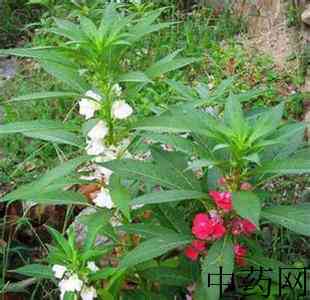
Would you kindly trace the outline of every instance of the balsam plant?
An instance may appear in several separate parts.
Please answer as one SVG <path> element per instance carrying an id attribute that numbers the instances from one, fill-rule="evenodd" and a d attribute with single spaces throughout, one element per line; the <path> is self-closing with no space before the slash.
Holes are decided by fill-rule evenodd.
<path id="1" fill-rule="evenodd" d="M 61 299 L 170 299 L 185 297 L 215 300 L 220 298 L 219 276 L 210 284 L 210 274 L 218 274 L 222 266 L 224 290 L 229 283 L 233 273 L 238 274 L 243 266 L 285 267 L 286 264 L 264 257 L 263 250 L 254 238 L 259 239 L 261 222 L 271 222 L 303 235 L 309 235 L 309 204 L 270 206 L 270 196 L 263 188 L 277 176 L 309 173 L 308 149 L 303 141 L 305 127 L 303 123 L 283 121 L 284 104 L 260 111 L 243 110 L 241 105 L 262 92 L 255 90 L 239 95 L 226 95 L 232 80 L 225 80 L 216 91 L 210 93 L 207 85 L 201 84 L 192 89 L 175 81 L 168 82 L 179 94 L 182 102 L 153 117 L 138 121 L 128 120 L 136 108 L 132 99 L 145 86 L 152 83 L 166 73 L 191 63 L 194 59 L 176 58 L 178 51 L 169 55 L 142 72 L 129 64 L 128 53 L 135 50 L 134 45 L 147 34 L 168 27 L 170 23 L 154 23 L 162 9 L 142 16 L 121 12 L 119 6 L 113 4 L 106 7 L 100 25 L 86 17 L 79 17 L 79 24 L 57 19 L 51 32 L 61 37 L 59 46 L 29 49 L 8 49 L 0 53 L 36 58 L 44 69 L 68 85 L 69 90 L 38 93 L 13 99 L 13 103 L 20 101 L 75 97 L 82 98 L 79 103 L 79 111 L 87 120 L 82 130 L 73 124 L 49 120 L 13 123 L 0 126 L 0 134 L 16 133 L 57 143 L 69 144 L 84 149 L 91 155 L 74 158 L 47 172 L 44 176 L 5 195 L 1 200 L 10 203 L 17 200 L 32 201 L 36 203 L 93 206 L 83 195 L 73 190 L 71 186 L 86 183 L 75 170 L 90 160 L 94 160 L 104 178 L 97 182 L 100 192 L 92 202 L 97 205 L 94 212 L 81 221 L 87 226 L 87 235 L 83 245 L 78 244 L 72 226 L 67 232 L 67 239 L 53 229 L 49 229 L 53 239 L 46 265 L 32 265 L 16 270 L 20 274 L 52 280 L 59 286 Z M 104 235 L 107 239 L 101 247 L 96 244 L 97 235 Z M 81 130 L 86 134 L 86 144 L 81 141 Z M 112 221 L 116 216 L 122 225 Z M 279 276 L 275 275 L 270 278 L 275 281 Z M 131 136 L 134 128 L 135 136 Z"/>
<path id="2" fill-rule="evenodd" d="M 237 96 L 233 95 L 226 99 L 224 114 L 216 116 L 207 112 L 202 112 L 195 109 L 195 102 L 179 105 L 159 115 L 137 123 L 135 127 L 145 139 L 152 140 L 152 133 L 156 142 L 168 143 L 178 151 L 170 152 L 162 150 L 155 145 L 151 145 L 152 159 L 147 162 L 129 160 L 114 160 L 103 165 L 131 183 L 132 205 L 144 205 L 144 209 L 149 209 L 153 215 L 147 225 L 142 219 L 140 224 L 132 224 L 124 227 L 130 233 L 136 233 L 144 237 L 141 244 L 125 255 L 119 265 L 139 274 L 140 267 L 152 261 L 159 270 L 165 269 L 169 261 L 174 260 L 172 273 L 183 269 L 182 248 L 185 248 L 185 255 L 198 267 L 190 282 L 198 283 L 194 299 L 220 299 L 219 277 L 213 279 L 215 285 L 209 285 L 209 274 L 219 274 L 220 267 L 223 267 L 223 283 L 226 288 L 231 279 L 227 274 L 237 274 L 236 268 L 246 266 L 259 267 L 274 267 L 271 279 L 276 281 L 280 267 L 288 266 L 272 259 L 265 258 L 261 247 L 253 241 L 253 234 L 260 235 L 260 225 L 263 220 L 282 226 L 297 233 L 308 236 L 310 205 L 304 204 L 295 205 L 286 202 L 277 206 L 270 206 L 269 201 L 270 195 L 262 188 L 278 176 L 309 173 L 309 149 L 303 141 L 305 127 L 303 123 L 295 122 L 284 122 L 282 118 L 284 105 L 282 104 L 262 112 L 243 112 L 242 108 Z M 140 191 L 134 190 L 138 182 L 145 187 Z M 163 291 L 165 284 L 162 279 Z M 200 254 L 199 266 L 197 264 Z"/>

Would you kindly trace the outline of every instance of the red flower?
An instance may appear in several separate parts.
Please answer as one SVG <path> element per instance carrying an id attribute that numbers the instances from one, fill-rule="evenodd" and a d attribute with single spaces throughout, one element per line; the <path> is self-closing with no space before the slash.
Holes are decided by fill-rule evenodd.
<path id="1" fill-rule="evenodd" d="M 232 234 L 236 236 L 242 234 L 244 231 L 243 224 L 241 220 L 239 219 L 233 219 L 231 225 L 232 223 L 232 227 L 231 230 Z"/>
<path id="2" fill-rule="evenodd" d="M 240 235 L 242 234 L 249 235 L 256 231 L 256 225 L 251 222 L 250 220 L 246 219 L 242 219 L 242 220 L 238 218 L 239 219 L 234 219 L 232 222 L 232 226 L 231 231 L 233 235 Z"/>
<path id="3" fill-rule="evenodd" d="M 190 245 L 185 248 L 185 253 L 186 257 L 193 261 L 196 261 L 197 260 L 199 255 L 199 251 Z"/>
<path id="4" fill-rule="evenodd" d="M 197 250 L 197 251 L 201 252 L 205 250 L 206 248 L 205 242 L 203 241 L 197 240 L 193 240 L 191 244 L 191 246 Z"/>
<path id="5" fill-rule="evenodd" d="M 195 237 L 199 239 L 204 240 L 211 236 L 211 235 L 213 232 L 213 223 L 212 221 L 207 214 L 203 213 L 198 213 L 195 217 L 193 221 L 192 233 L 193 233 Z"/>
<path id="6" fill-rule="evenodd" d="M 224 210 L 224 212 L 230 212 L 228 211 L 232 210 L 232 202 L 231 193 L 227 192 L 222 192 L 213 191 L 209 192 L 209 194 L 212 198 L 216 204 L 218 208 L 220 208 Z"/>
<path id="7" fill-rule="evenodd" d="M 235 260 L 237 265 L 241 266 L 245 266 L 246 263 L 245 258 L 247 251 L 246 247 L 243 246 L 239 244 L 236 244 L 234 247 Z"/>
<path id="8" fill-rule="evenodd" d="M 218 223 L 214 225 L 213 237 L 216 239 L 220 239 L 225 235 L 226 231 L 226 230 L 222 223 Z"/>
<path id="9" fill-rule="evenodd" d="M 247 235 L 249 235 L 256 231 L 256 225 L 251 222 L 250 220 L 246 219 L 245 219 L 241 221 L 243 226 L 243 232 Z"/>
<path id="10" fill-rule="evenodd" d="M 221 218 L 217 213 L 218 212 L 210 211 L 210 217 L 208 214 L 202 213 L 197 214 L 194 219 L 193 222 L 192 232 L 197 239 L 204 240 L 219 239 L 223 237 L 226 232 L 226 230 L 223 224 L 223 222 Z"/>

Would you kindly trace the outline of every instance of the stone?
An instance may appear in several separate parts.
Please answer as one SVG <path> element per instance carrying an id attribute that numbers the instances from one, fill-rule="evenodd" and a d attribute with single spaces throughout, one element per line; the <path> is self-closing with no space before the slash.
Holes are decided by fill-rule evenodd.
<path id="1" fill-rule="evenodd" d="M 0 78 L 7 80 L 11 79 L 16 75 L 17 69 L 17 64 L 16 59 L 3 59 L 5 60 L 0 60 Z"/>
<path id="2" fill-rule="evenodd" d="M 310 26 L 310 7 L 308 7 L 308 8 L 304 10 L 301 16 L 302 22 Z"/>

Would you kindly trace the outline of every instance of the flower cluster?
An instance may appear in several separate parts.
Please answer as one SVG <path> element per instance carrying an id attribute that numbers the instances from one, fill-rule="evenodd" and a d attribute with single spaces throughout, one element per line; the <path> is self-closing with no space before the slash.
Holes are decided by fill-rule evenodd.
<path id="1" fill-rule="evenodd" d="M 205 243 L 211 243 L 224 237 L 228 232 L 234 236 L 244 235 L 248 236 L 255 232 L 257 226 L 249 220 L 233 216 L 229 214 L 233 209 L 231 193 L 227 192 L 222 192 L 212 191 L 209 193 L 217 209 L 213 209 L 207 212 L 201 212 L 195 215 L 192 224 L 192 233 L 196 238 L 190 245 L 185 248 L 185 254 L 191 261 L 196 261 L 201 253 L 206 254 L 205 250 L 208 245 Z M 245 247 L 238 244 L 236 244 L 234 248 L 236 263 L 240 266 L 245 266 L 245 258 L 247 251 Z"/>
<path id="2" fill-rule="evenodd" d="M 52 269 L 55 278 L 60 280 L 58 284 L 60 291 L 60 300 L 64 299 L 66 293 L 71 292 L 80 295 L 81 300 L 92 300 L 96 298 L 97 294 L 96 289 L 92 286 L 88 285 L 87 279 L 82 280 L 78 275 L 74 273 L 69 270 L 65 266 L 55 264 Z M 94 262 L 88 262 L 87 266 L 88 272 L 97 272 L 99 269 Z"/>
<path id="3" fill-rule="evenodd" d="M 87 154 L 97 156 L 95 159 L 96 162 L 103 162 L 113 160 L 120 156 L 129 155 L 128 151 L 126 149 L 131 141 L 127 139 L 122 140 L 117 146 L 111 145 L 106 147 L 104 140 L 108 135 L 110 130 L 107 122 L 103 120 L 99 120 L 87 133 L 87 143 L 86 150 Z M 101 110 L 101 102 L 104 101 L 103 97 L 94 91 L 91 90 L 85 93 L 85 97 L 79 101 L 79 113 L 84 116 L 86 120 L 94 117 L 96 112 L 97 111 Z M 123 120 L 132 115 L 133 111 L 132 107 L 120 98 L 122 95 L 122 88 L 117 84 L 112 86 L 111 90 L 114 96 L 119 100 L 112 102 L 110 114 L 113 120 Z M 100 170 L 104 178 L 104 182 L 105 186 L 97 193 L 93 201 L 96 206 L 111 209 L 113 204 L 108 187 L 109 179 L 112 174 L 110 170 L 100 167 L 95 170 Z"/>

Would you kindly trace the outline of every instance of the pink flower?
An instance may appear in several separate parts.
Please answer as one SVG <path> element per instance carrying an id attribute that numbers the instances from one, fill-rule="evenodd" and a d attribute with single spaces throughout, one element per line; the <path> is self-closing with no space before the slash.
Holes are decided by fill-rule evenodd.
<path id="1" fill-rule="evenodd" d="M 223 210 L 224 212 L 228 212 L 232 210 L 232 200 L 231 193 L 227 192 L 222 192 L 212 191 L 208 193 L 212 198 L 216 204 L 218 208 L 224 209 Z"/>
<path id="2" fill-rule="evenodd" d="M 198 213 L 195 217 L 193 221 L 192 232 L 196 238 L 203 240 L 208 239 L 206 238 L 210 237 L 213 232 L 213 223 L 212 221 L 207 214 L 203 213 Z"/>
<path id="3" fill-rule="evenodd" d="M 199 255 L 199 251 L 190 245 L 185 248 L 185 256 L 191 260 L 191 261 L 195 261 L 197 260 Z"/>
<path id="4" fill-rule="evenodd" d="M 225 186 L 226 185 L 226 181 L 225 177 L 220 177 L 217 182 L 219 184 L 217 185 Z"/>
<path id="5" fill-rule="evenodd" d="M 235 260 L 237 264 L 237 265 L 241 266 L 245 266 L 246 263 L 245 258 L 247 251 L 246 247 L 243 246 L 239 244 L 236 244 L 234 247 Z"/>
<path id="6" fill-rule="evenodd" d="M 206 245 L 204 241 L 197 240 L 193 240 L 191 244 L 191 246 L 197 250 L 197 251 L 201 252 L 205 250 L 206 249 Z"/>

